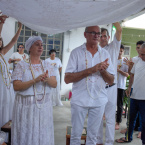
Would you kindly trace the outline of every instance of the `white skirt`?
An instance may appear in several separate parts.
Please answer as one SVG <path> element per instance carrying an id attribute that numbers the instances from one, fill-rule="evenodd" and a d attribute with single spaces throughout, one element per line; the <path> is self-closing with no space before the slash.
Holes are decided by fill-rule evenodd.
<path id="1" fill-rule="evenodd" d="M 13 112 L 12 127 L 11 136 L 12 134 L 11 140 L 11 145 L 54 145 L 54 136 L 53 117 L 52 103 L 50 98 L 49 95 L 46 95 L 46 99 L 44 105 L 41 109 L 38 109 L 35 102 L 35 97 L 33 96 L 26 96 L 16 95 L 14 107 Z M 41 98 L 42 96 L 43 95 L 38 96 Z M 42 102 L 40 102 L 38 103 L 42 104 Z"/>
<path id="2" fill-rule="evenodd" d="M 4 84 L 0 73 L 0 128 L 10 120 L 12 120 L 12 113 L 14 102 L 15 96 L 13 88 L 13 86 L 11 83 L 11 87 L 8 89 L 5 84 Z"/>

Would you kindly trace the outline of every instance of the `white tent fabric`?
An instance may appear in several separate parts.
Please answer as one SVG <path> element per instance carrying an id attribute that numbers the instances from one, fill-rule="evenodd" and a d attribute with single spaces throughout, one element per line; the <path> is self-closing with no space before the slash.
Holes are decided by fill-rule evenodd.
<path id="1" fill-rule="evenodd" d="M 42 33 L 53 34 L 63 32 L 72 29 L 80 27 L 95 25 L 110 24 L 110 23 L 122 20 L 129 16 L 133 14 L 135 14 L 142 10 L 145 6 L 145 0 L 0 0 L 0 9 L 3 13 L 16 19 L 20 21 L 25 25 L 32 29 Z"/>

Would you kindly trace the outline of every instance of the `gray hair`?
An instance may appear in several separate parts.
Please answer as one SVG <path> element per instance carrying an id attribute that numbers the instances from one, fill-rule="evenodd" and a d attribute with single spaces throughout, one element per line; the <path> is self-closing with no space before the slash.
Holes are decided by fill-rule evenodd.
<path id="1" fill-rule="evenodd" d="M 85 28 L 85 32 L 88 32 L 88 30 L 90 27 L 94 27 L 92 26 L 88 26 Z M 100 28 L 99 29 L 101 28 L 98 26 L 97 25 L 95 26 Z"/>
<path id="2" fill-rule="evenodd" d="M 142 49 L 145 49 L 145 44 L 144 42 L 141 46 Z"/>

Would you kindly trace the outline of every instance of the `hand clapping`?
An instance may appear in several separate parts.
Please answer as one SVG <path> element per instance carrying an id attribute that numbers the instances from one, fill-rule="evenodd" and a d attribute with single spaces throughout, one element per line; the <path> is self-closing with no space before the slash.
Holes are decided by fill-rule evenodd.
<path id="1" fill-rule="evenodd" d="M 48 70 L 45 71 L 47 72 L 43 74 L 41 81 L 46 82 L 47 82 L 49 78 L 48 71 Z"/>
<path id="2" fill-rule="evenodd" d="M 49 78 L 48 71 L 47 69 L 45 73 L 40 75 L 36 78 L 35 78 L 34 82 L 35 80 L 35 83 L 42 81 L 43 82 L 47 82 Z"/>
<path id="3" fill-rule="evenodd" d="M 98 64 L 97 65 L 99 71 L 104 71 L 108 68 L 109 64 L 108 61 L 108 57 L 106 60 Z"/>

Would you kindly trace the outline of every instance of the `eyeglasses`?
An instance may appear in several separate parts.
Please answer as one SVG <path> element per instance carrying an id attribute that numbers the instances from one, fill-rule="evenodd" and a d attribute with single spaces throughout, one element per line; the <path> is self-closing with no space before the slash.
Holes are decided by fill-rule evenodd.
<path id="1" fill-rule="evenodd" d="M 85 32 L 91 34 L 92 36 L 96 36 L 96 34 L 99 38 L 101 35 L 101 33 L 100 32 L 96 32 L 92 31 L 93 32 Z"/>
<path id="2" fill-rule="evenodd" d="M 54 52 L 50 53 L 53 54 L 57 54 Z"/>
<path id="3" fill-rule="evenodd" d="M 18 47 L 21 48 L 25 48 L 23 47 Z"/>

